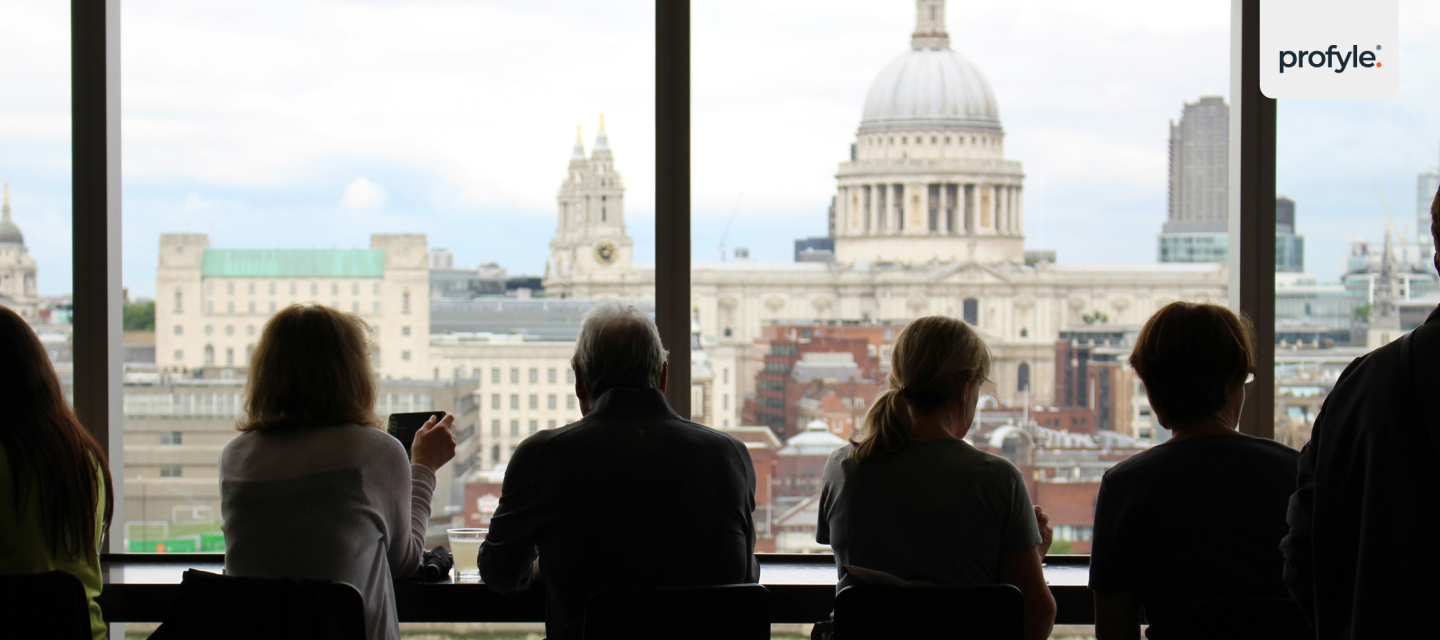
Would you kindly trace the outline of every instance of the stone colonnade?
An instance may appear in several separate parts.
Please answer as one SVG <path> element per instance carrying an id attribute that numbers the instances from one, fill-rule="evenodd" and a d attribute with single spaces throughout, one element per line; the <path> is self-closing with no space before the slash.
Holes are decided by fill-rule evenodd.
<path id="1" fill-rule="evenodd" d="M 1022 235 L 1022 186 L 1005 184 L 936 182 L 932 183 L 887 183 L 853 184 L 841 187 L 842 224 L 838 235 L 856 236 L 942 234 L 953 235 L 967 234 Z M 907 210 L 905 203 L 908 196 L 913 206 Z"/>

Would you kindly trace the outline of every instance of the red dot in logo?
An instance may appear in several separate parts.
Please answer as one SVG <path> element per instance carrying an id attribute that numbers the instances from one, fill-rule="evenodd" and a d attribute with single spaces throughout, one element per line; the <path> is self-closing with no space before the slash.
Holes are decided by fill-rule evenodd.
<path id="1" fill-rule="evenodd" d="M 1377 62 L 1376 65 L 1377 67 L 1381 67 L 1384 65 L 1381 63 Z"/>

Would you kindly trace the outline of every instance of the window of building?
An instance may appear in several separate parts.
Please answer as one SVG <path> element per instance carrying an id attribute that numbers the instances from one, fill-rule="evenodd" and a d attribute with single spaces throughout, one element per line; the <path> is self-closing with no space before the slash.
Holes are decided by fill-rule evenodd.
<path id="1" fill-rule="evenodd" d="M 163 432 L 159 434 L 159 444 L 164 445 L 179 445 L 183 444 L 183 432 Z"/>
<path id="2" fill-rule="evenodd" d="M 401 326 L 401 336 L 411 336 L 411 328 L 408 326 Z"/>
<path id="3" fill-rule="evenodd" d="M 501 408 L 501 395 L 497 394 L 492 394 L 491 399 L 491 407 L 493 410 L 497 410 Z"/>
<path id="4" fill-rule="evenodd" d="M 207 324 L 204 328 L 204 335 L 212 335 L 214 330 L 213 326 Z"/>
<path id="5" fill-rule="evenodd" d="M 566 384 L 574 384 L 575 382 L 574 372 L 573 369 L 567 368 L 566 371 Z"/>
<path id="6" fill-rule="evenodd" d="M 528 425 L 530 434 L 535 434 L 538 430 L 538 420 L 529 420 Z"/>
<path id="7" fill-rule="evenodd" d="M 337 282 L 332 282 L 331 291 L 332 295 L 339 295 L 339 286 Z"/>
<path id="8" fill-rule="evenodd" d="M 214 301 L 206 301 L 206 314 L 214 314 Z"/>
<path id="9" fill-rule="evenodd" d="M 510 371 L 510 383 L 514 384 L 518 384 L 520 381 L 520 370 L 517 368 L 512 368 Z"/>
<path id="10" fill-rule="evenodd" d="M 272 281 L 268 283 L 268 294 L 272 295 L 276 295 L 276 283 Z"/>
<path id="11" fill-rule="evenodd" d="M 547 372 L 547 383 L 553 384 L 557 382 L 557 370 L 554 368 L 549 368 Z"/>
<path id="12" fill-rule="evenodd" d="M 234 349 L 227 347 L 225 351 L 225 365 L 234 365 Z"/>
<path id="13" fill-rule="evenodd" d="M 410 293 L 407 291 L 402 293 L 402 314 L 410 314 Z"/>
<path id="14" fill-rule="evenodd" d="M 491 373 L 491 380 L 492 384 L 499 384 L 501 381 L 501 370 L 498 368 L 492 368 Z"/>
<path id="15" fill-rule="evenodd" d="M 234 334 L 234 325 L 227 325 L 224 330 L 224 334 L 227 336 L 230 336 Z"/>
<path id="16" fill-rule="evenodd" d="M 729 398 L 728 394 L 722 394 L 722 410 L 729 410 Z"/>
<path id="17" fill-rule="evenodd" d="M 292 296 L 297 294 L 297 289 L 298 283 L 292 281 L 289 285 L 289 292 Z"/>
<path id="18" fill-rule="evenodd" d="M 401 360 L 407 362 L 411 360 L 411 352 L 407 350 L 401 352 Z"/>
<path id="19" fill-rule="evenodd" d="M 498 463 L 500 460 L 500 445 L 493 445 L 491 449 L 491 463 Z"/>
<path id="20" fill-rule="evenodd" d="M 183 293 L 180 291 L 176 291 L 174 294 L 174 313 L 183 313 Z"/>
<path id="21" fill-rule="evenodd" d="M 313 296 L 318 294 L 318 283 L 312 282 L 310 285 L 310 294 Z"/>
<path id="22" fill-rule="evenodd" d="M 373 295 L 379 295 L 381 292 L 381 285 L 378 281 L 373 284 L 373 292 L 372 290 Z"/>
<path id="23" fill-rule="evenodd" d="M 372 314 L 377 316 L 381 314 L 381 303 L 377 301 L 372 304 Z"/>
<path id="24" fill-rule="evenodd" d="M 268 303 L 268 313 L 272 314 L 276 313 L 277 309 L 277 303 L 273 300 Z"/>
<path id="25" fill-rule="evenodd" d="M 549 394 L 547 397 L 547 409 L 553 410 L 557 408 L 557 396 L 554 394 Z"/>
<path id="26" fill-rule="evenodd" d="M 978 300 L 973 298 L 967 298 L 962 302 L 963 314 L 962 319 L 968 324 L 973 326 L 978 324 Z"/>
<path id="27" fill-rule="evenodd" d="M 571 410 L 575 409 L 576 403 L 576 397 L 572 395 L 566 397 L 566 409 Z"/>
<path id="28" fill-rule="evenodd" d="M 360 287 L 359 282 L 353 282 L 352 285 L 352 295 L 359 295 Z"/>
<path id="29" fill-rule="evenodd" d="M 161 465 L 159 468 L 159 477 L 164 478 L 177 478 L 182 477 L 182 465 Z"/>
<path id="30" fill-rule="evenodd" d="M 226 282 L 226 294 L 233 295 L 235 292 L 234 282 Z"/>
<path id="31" fill-rule="evenodd" d="M 174 335 L 183 335 L 183 326 L 178 324 L 174 326 L 173 331 Z"/>
<path id="32" fill-rule="evenodd" d="M 481 380 L 481 368 L 473 368 L 471 379 L 476 380 L 477 382 Z"/>
<path id="33" fill-rule="evenodd" d="M 207 281 L 205 284 L 205 294 L 214 294 L 214 283 L 211 281 Z"/>
<path id="34" fill-rule="evenodd" d="M 520 398 L 519 394 L 510 394 L 510 409 L 520 409 Z"/>
<path id="35" fill-rule="evenodd" d="M 551 430 L 555 429 L 557 425 L 557 421 L 552 419 L 553 420 L 548 420 L 547 425 L 547 429 Z"/>
<path id="36" fill-rule="evenodd" d="M 1030 367 L 1028 363 L 1021 363 L 1018 368 L 1017 375 L 1017 391 L 1022 392 L 1028 392 L 1030 389 Z"/>
<path id="37" fill-rule="evenodd" d="M 530 368 L 528 374 L 530 384 L 538 384 L 538 369 L 534 368 Z"/>
<path id="38" fill-rule="evenodd" d="M 246 334 L 250 336 L 254 336 L 256 332 L 256 328 L 253 324 L 246 327 Z"/>
<path id="39" fill-rule="evenodd" d="M 360 314 L 360 302 L 352 302 L 352 313 L 356 314 Z"/>
<path id="40" fill-rule="evenodd" d="M 213 345 L 206 345 L 203 352 L 204 356 L 204 364 L 214 364 L 215 357 Z"/>
<path id="41" fill-rule="evenodd" d="M 497 419 L 491 421 L 491 436 L 500 436 L 501 428 L 501 421 Z M 498 401 L 496 404 L 498 405 Z"/>
<path id="42" fill-rule="evenodd" d="M 235 305 L 234 301 L 226 301 L 226 314 L 235 314 Z"/>
<path id="43" fill-rule="evenodd" d="M 514 436 L 519 436 L 519 420 L 511 420 L 509 424 L 509 435 Z"/>
<path id="44" fill-rule="evenodd" d="M 183 350 L 176 349 L 173 354 L 173 359 L 176 361 L 183 361 Z"/>
<path id="45" fill-rule="evenodd" d="M 529 394 L 528 399 L 528 403 L 529 409 L 533 410 L 538 409 L 538 394 Z"/>

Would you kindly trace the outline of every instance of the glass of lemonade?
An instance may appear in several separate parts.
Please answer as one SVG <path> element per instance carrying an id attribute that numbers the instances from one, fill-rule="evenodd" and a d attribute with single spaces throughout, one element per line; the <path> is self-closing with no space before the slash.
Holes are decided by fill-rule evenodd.
<path id="1" fill-rule="evenodd" d="M 488 533 L 488 529 L 480 528 L 455 528 L 447 531 L 458 579 L 479 579 L 478 558 L 480 549 Z"/>

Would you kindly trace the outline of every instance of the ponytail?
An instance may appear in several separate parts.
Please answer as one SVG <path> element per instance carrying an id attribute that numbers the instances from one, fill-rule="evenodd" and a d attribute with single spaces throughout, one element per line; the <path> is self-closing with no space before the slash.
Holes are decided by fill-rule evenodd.
<path id="1" fill-rule="evenodd" d="M 860 463 L 879 459 L 903 449 L 911 440 L 911 413 L 926 414 L 945 406 L 961 388 L 987 379 L 991 363 L 989 351 L 981 338 L 965 323 L 951 317 L 928 316 L 912 322 L 901 332 L 892 351 L 891 369 L 887 379 L 887 388 L 881 392 L 867 412 L 862 427 L 852 438 L 848 459 Z"/>
<path id="2" fill-rule="evenodd" d="M 848 455 L 848 459 L 858 462 L 882 458 L 903 448 L 910 440 L 911 425 L 908 405 L 901 390 L 893 385 L 892 377 L 892 386 L 882 392 L 868 410 L 864 419 L 865 429 L 856 438 L 852 437 L 852 448 Z"/>

